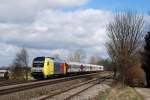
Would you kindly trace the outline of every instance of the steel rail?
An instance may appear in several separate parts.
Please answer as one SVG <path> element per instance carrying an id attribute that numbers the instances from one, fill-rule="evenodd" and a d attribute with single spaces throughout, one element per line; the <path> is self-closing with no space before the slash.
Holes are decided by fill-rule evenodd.
<path id="1" fill-rule="evenodd" d="M 69 100 L 74 97 L 85 91 L 94 86 L 98 84 L 99 82 L 99 85 L 102 81 L 103 82 L 110 77 L 112 76 L 106 76 L 108 77 L 103 77 L 103 79 L 102 80 L 91 85 L 75 93 L 64 99 L 65 100 Z"/>
<path id="2" fill-rule="evenodd" d="M 93 74 L 88 74 L 75 76 L 62 78 L 59 79 L 47 80 L 35 82 L 20 84 L 15 85 L 7 86 L 0 87 L 0 95 L 3 95 L 16 92 L 26 90 L 35 88 L 47 85 L 57 84 L 55 83 L 63 82 L 76 79 L 81 78 L 85 78 L 89 76 L 92 76 L 100 73 L 91 73 Z"/>
<path id="3" fill-rule="evenodd" d="M 37 100 L 46 100 L 46 99 L 54 97 L 66 92 L 68 92 L 70 90 L 74 89 L 78 87 L 80 87 L 84 85 L 86 85 L 93 82 L 98 80 L 99 79 L 91 79 L 93 80 L 89 80 L 85 82 L 80 83 L 76 85 L 71 86 L 70 88 L 59 91 L 55 90 L 57 91 L 48 95 L 42 96 L 38 98 L 35 99 Z M 93 84 L 91 85 L 87 88 L 83 90 L 78 92 L 78 93 L 72 95 L 66 98 L 65 100 L 68 100 L 78 94 L 86 90 L 91 87 L 92 87 L 98 83 L 96 82 L 96 84 Z M 108 78 L 112 76 L 113 75 L 109 75 L 107 76 L 102 77 L 100 78 L 104 80 L 101 81 L 103 81 Z M 100 81 L 98 81 L 98 82 L 99 82 Z"/>

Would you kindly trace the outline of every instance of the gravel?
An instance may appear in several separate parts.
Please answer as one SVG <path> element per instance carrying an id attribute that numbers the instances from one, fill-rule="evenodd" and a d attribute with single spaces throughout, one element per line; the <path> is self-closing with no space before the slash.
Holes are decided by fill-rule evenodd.
<path id="1" fill-rule="evenodd" d="M 102 83 L 96 85 L 90 88 L 76 96 L 70 99 L 73 100 L 87 100 L 94 99 L 94 97 L 95 97 L 100 93 L 98 92 L 104 91 L 109 88 L 110 88 L 109 84 L 113 81 L 111 80 L 107 80 L 109 81 L 106 81 Z M 63 100 L 69 96 L 87 87 L 93 84 L 91 83 L 86 85 L 70 90 L 67 92 L 61 94 L 57 96 L 55 96 L 51 98 L 47 99 L 48 100 Z"/>
<path id="2" fill-rule="evenodd" d="M 36 100 L 36 98 L 46 95 L 47 95 L 53 92 L 54 91 L 62 89 L 62 87 L 65 88 L 70 86 L 73 85 L 77 84 L 86 80 L 88 79 L 85 78 L 81 78 L 83 79 L 78 79 L 65 82 L 58 83 L 53 85 L 49 85 L 36 88 L 27 90 L 14 93 L 13 93 L 6 95 L 0 96 L 0 100 L 29 100 L 31 99 Z M 82 93 L 77 96 L 76 95 L 73 99 L 72 97 L 72 100 L 88 100 L 94 98 L 100 91 L 104 91 L 104 90 L 109 88 L 109 85 L 105 85 L 111 82 L 106 82 L 104 83 L 98 84 Z M 60 99 L 56 99 L 59 100 L 63 100 L 61 97 Z M 95 77 L 94 75 L 93 77 Z M 99 77 L 98 75 L 97 77 Z"/>
<path id="3" fill-rule="evenodd" d="M 109 88 L 110 88 L 109 84 L 113 81 L 107 81 L 102 83 L 101 83 L 94 86 L 83 92 L 76 96 L 71 99 L 72 100 L 93 100 L 99 93 L 100 92 L 104 91 Z"/>
<path id="4" fill-rule="evenodd" d="M 111 87 L 105 84 L 98 84 L 93 87 L 82 93 L 77 96 L 74 97 L 70 100 L 88 100 L 92 99 L 97 96 L 100 91 L 104 91 L 109 88 Z"/>
<path id="5" fill-rule="evenodd" d="M 76 88 L 63 93 L 57 96 L 51 97 L 53 98 L 46 99 L 49 100 L 63 100 L 73 94 L 79 92 L 79 91 L 88 87 L 93 84 L 89 84 L 79 87 Z"/>
<path id="6" fill-rule="evenodd" d="M 0 99 L 3 100 L 28 100 L 32 98 L 35 98 L 40 96 L 45 95 L 57 89 L 62 88 L 63 85 L 64 88 L 77 83 L 87 80 L 84 78 L 82 79 L 78 79 L 65 82 L 58 83 L 53 85 L 49 85 L 36 88 L 27 90 L 14 93 L 13 93 L 6 95 L 0 96 Z"/>

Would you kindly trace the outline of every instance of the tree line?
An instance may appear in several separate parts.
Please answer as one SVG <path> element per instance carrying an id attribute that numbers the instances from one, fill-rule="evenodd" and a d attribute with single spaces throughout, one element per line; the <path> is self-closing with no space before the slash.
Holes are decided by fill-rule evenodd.
<path id="1" fill-rule="evenodd" d="M 11 79 L 27 80 L 28 80 L 28 78 L 30 75 L 31 71 L 31 67 L 29 67 L 29 55 L 26 49 L 25 48 L 21 48 L 23 49 L 19 49 L 21 50 L 17 52 L 13 61 L 9 68 L 11 72 Z M 67 59 L 68 62 L 76 62 L 85 63 L 86 56 L 86 52 L 82 49 L 79 49 L 75 50 L 75 51 L 68 54 Z M 99 65 L 110 66 L 111 66 L 111 63 L 109 59 L 103 59 L 95 55 L 94 55 L 92 56 L 91 56 L 88 62 L 91 64 Z M 111 70 L 110 68 L 112 67 L 109 67 L 105 70 Z M 59 55 L 55 55 L 58 57 L 59 57 Z"/>

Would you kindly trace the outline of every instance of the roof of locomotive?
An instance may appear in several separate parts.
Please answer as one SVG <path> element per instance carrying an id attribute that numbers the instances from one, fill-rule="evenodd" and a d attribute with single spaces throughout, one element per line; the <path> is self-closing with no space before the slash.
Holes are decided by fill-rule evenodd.
<path id="1" fill-rule="evenodd" d="M 36 57 L 35 56 L 34 61 L 44 61 L 46 59 L 44 58 L 49 58 L 55 61 L 60 62 L 66 62 L 58 57 L 50 57 L 42 56 L 40 57 Z"/>

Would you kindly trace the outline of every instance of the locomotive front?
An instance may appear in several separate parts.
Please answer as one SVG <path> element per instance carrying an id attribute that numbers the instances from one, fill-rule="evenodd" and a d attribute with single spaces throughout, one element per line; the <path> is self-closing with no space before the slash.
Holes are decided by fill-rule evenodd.
<path id="1" fill-rule="evenodd" d="M 33 64 L 31 70 L 31 75 L 36 79 L 43 79 L 52 77 L 56 75 L 60 75 L 68 73 L 67 72 L 66 67 L 66 63 L 64 61 L 57 58 L 49 57 L 37 57 L 33 59 Z"/>
<path id="2" fill-rule="evenodd" d="M 35 59 L 34 57 L 32 66 L 31 71 L 31 75 L 35 78 L 40 78 L 44 77 L 43 69 L 44 67 L 45 57 L 38 57 L 36 58 Z"/>

